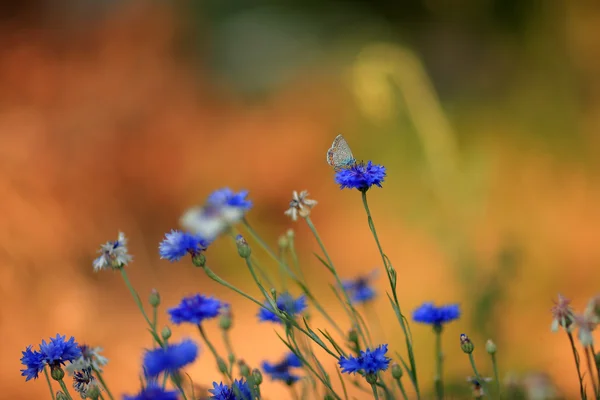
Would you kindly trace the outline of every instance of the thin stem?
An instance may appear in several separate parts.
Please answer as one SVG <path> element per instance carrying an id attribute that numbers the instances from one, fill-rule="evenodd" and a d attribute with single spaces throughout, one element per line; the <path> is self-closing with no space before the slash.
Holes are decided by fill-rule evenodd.
<path id="1" fill-rule="evenodd" d="M 216 349 L 210 341 L 205 333 L 203 326 L 200 324 L 197 325 L 200 334 L 202 338 L 215 358 L 218 367 L 220 372 L 224 373 L 228 379 L 232 382 L 233 381 L 230 373 L 229 373 L 228 369 L 225 371 L 221 371 L 221 364 L 224 364 L 224 360 L 220 357 Z"/>
<path id="2" fill-rule="evenodd" d="M 179 376 L 177 372 L 176 375 L 172 375 L 171 377 L 171 381 L 176 388 L 178 389 L 181 394 L 183 398 L 183 400 L 187 400 L 187 397 L 184 390 L 183 389 L 180 374 Z"/>
<path id="3" fill-rule="evenodd" d="M 583 400 L 587 398 L 586 390 L 584 389 L 583 380 L 581 372 L 580 361 L 580 357 L 578 352 L 573 338 L 572 333 L 567 331 L 567 333 L 570 343 L 574 358 L 576 367 L 579 384 L 580 392 L 581 399 Z"/>
<path id="4" fill-rule="evenodd" d="M 49 389 L 52 397 L 52 400 L 56 400 L 55 397 L 55 396 L 50 379 L 47 369 L 48 369 L 45 365 L 44 367 L 44 372 Z"/>
<path id="5" fill-rule="evenodd" d="M 592 363 L 590 355 L 590 347 L 588 346 L 589 347 L 585 347 L 584 351 L 586 356 L 587 365 L 589 372 L 590 378 L 592 382 L 595 396 L 598 400 L 599 396 L 598 388 L 598 384 L 596 381 L 596 373 L 595 375 L 594 370 L 592 367 Z"/>
<path id="6" fill-rule="evenodd" d="M 226 349 L 228 353 L 229 371 L 230 375 L 231 374 L 233 370 L 233 366 L 235 363 L 236 359 L 230 339 L 228 330 L 223 330 L 222 332 L 223 340 L 225 344 Z"/>
<path id="7" fill-rule="evenodd" d="M 368 224 L 380 253 L 389 282 L 393 297 L 393 303 L 397 316 L 405 337 L 405 341 L 408 353 L 411 370 L 408 371 L 417 395 L 417 399 L 420 399 L 420 392 L 419 390 L 415 359 L 412 345 L 412 341 L 409 328 L 404 316 L 401 311 L 400 305 L 398 300 L 396 288 L 396 279 L 394 274 L 392 277 L 392 272 L 396 274 L 388 258 L 385 254 L 380 243 L 367 200 L 367 195 L 366 191 L 361 191 L 362 201 L 367 217 Z"/>
<path id="8" fill-rule="evenodd" d="M 114 400 L 114 398 L 108 387 L 105 382 L 100 371 L 98 369 L 94 368 L 93 369 L 94 373 L 95 371 L 96 376 L 110 399 L 110 400 Z"/>
<path id="9" fill-rule="evenodd" d="M 491 354 L 491 357 L 493 366 L 494 378 L 495 381 L 496 395 L 499 400 L 501 398 L 500 393 L 500 386 L 498 370 L 496 356 L 495 352 L 494 354 Z"/>
<path id="10" fill-rule="evenodd" d="M 407 400 L 408 400 L 408 397 L 402 382 L 401 379 L 396 379 L 397 386 L 398 386 L 401 392 L 404 399 Z"/>
<path id="11" fill-rule="evenodd" d="M 284 250 L 280 249 L 278 257 L 278 259 L 283 261 L 278 263 L 280 276 L 281 284 L 283 292 L 287 291 L 287 286 L 286 271 L 284 267 L 283 268 Z"/>
<path id="12" fill-rule="evenodd" d="M 63 380 L 61 379 L 59 380 L 58 381 L 59 385 L 60 385 L 63 392 L 67 398 L 69 400 L 73 400 Z"/>
<path id="13" fill-rule="evenodd" d="M 442 328 L 440 325 L 439 328 L 434 327 L 435 337 L 435 343 L 436 365 L 436 374 L 434 380 L 436 395 L 438 400 L 444 400 L 443 378 L 443 374 L 442 370 L 443 364 L 443 357 L 441 340 L 442 336 Z"/>
<path id="14" fill-rule="evenodd" d="M 290 237 L 289 242 L 289 247 L 290 255 L 291 255 L 294 268 L 299 275 L 302 282 L 306 282 L 306 280 L 302 270 L 299 264 L 299 260 L 296 252 L 295 247 L 294 239 Z"/>
<path id="15" fill-rule="evenodd" d="M 596 354 L 595 349 L 593 343 L 590 346 L 591 353 L 593 362 L 596 367 L 596 371 L 599 385 L 600 387 L 600 366 L 596 361 Z M 599 400 L 600 398 L 600 392 L 598 392 L 597 397 Z"/>
<path id="16" fill-rule="evenodd" d="M 226 287 L 241 295 L 246 298 L 250 300 L 261 307 L 266 309 L 270 311 L 265 305 L 250 295 L 249 295 L 232 285 L 227 282 L 215 274 L 207 265 L 202 267 L 209 278 Z"/>
<path id="17" fill-rule="evenodd" d="M 480 384 L 485 393 L 490 393 L 487 389 L 487 385 L 481 377 L 476 367 L 474 358 L 472 353 L 468 353 L 468 356 L 474 373 L 478 383 Z"/>
<path id="18" fill-rule="evenodd" d="M 379 397 L 377 389 L 377 385 L 375 384 L 371 384 L 371 386 L 373 394 L 375 400 L 379 400 Z"/>

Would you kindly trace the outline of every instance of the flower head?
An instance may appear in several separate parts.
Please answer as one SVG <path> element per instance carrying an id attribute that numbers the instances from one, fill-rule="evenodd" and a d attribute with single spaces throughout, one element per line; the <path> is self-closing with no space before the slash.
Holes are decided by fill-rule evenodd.
<path id="1" fill-rule="evenodd" d="M 33 379 L 37 379 L 39 373 L 43 371 L 45 364 L 43 354 L 37 351 L 33 350 L 30 344 L 22 354 L 21 362 L 26 368 L 21 371 L 21 375 L 26 377 L 26 381 Z"/>
<path id="2" fill-rule="evenodd" d="M 73 375 L 74 371 L 83 370 L 90 367 L 95 370 L 102 372 L 102 367 L 108 363 L 108 359 L 101 355 L 102 347 L 95 347 L 93 348 L 87 345 L 83 344 L 78 346 L 81 351 L 81 356 L 75 360 L 65 368 L 70 375 Z"/>
<path id="3" fill-rule="evenodd" d="M 428 324 L 439 327 L 446 323 L 459 318 L 460 316 L 460 310 L 458 304 L 453 304 L 437 307 L 432 303 L 426 302 L 413 311 L 413 321 L 421 323 Z"/>
<path id="4" fill-rule="evenodd" d="M 267 361 L 263 361 L 262 366 L 263 371 L 273 380 L 279 380 L 284 382 L 288 385 L 291 385 L 299 380 L 301 376 L 294 375 L 290 370 L 290 368 L 295 367 L 297 368 L 302 366 L 301 360 L 293 353 L 289 352 L 284 359 L 279 362 L 275 363 L 271 363 Z"/>
<path id="5" fill-rule="evenodd" d="M 201 253 L 208 247 L 209 242 L 199 236 L 190 233 L 173 230 L 169 233 L 165 234 L 165 239 L 159 244 L 159 254 L 162 259 L 166 259 L 172 262 L 178 261 L 187 254 L 190 254 L 192 257 Z"/>
<path id="6" fill-rule="evenodd" d="M 73 387 L 77 393 L 79 393 L 82 399 L 86 398 L 91 389 L 96 388 L 99 393 L 100 387 L 98 382 L 92 373 L 92 368 L 88 367 L 79 371 L 75 371 L 73 377 Z"/>
<path id="7" fill-rule="evenodd" d="M 551 329 L 554 332 L 558 331 L 559 326 L 561 326 L 565 329 L 569 328 L 573 322 L 573 312 L 570 306 L 571 300 L 565 297 L 558 293 L 558 301 L 554 302 L 555 303 L 551 310 L 553 318 Z"/>
<path id="8" fill-rule="evenodd" d="M 213 382 L 213 389 L 209 389 L 209 392 L 212 394 L 211 399 L 218 400 L 247 400 L 252 399 L 252 394 L 249 386 L 247 382 L 242 379 L 240 380 L 235 380 L 231 386 L 225 385 L 227 384 Z M 239 394 L 240 395 L 236 395 L 236 389 Z"/>
<path id="9" fill-rule="evenodd" d="M 578 337 L 583 347 L 585 347 L 593 345 L 594 341 L 592 333 L 597 325 L 592 314 L 588 312 L 584 312 L 583 314 L 574 314 L 572 317 L 575 324 L 578 328 Z"/>
<path id="10" fill-rule="evenodd" d="M 367 164 L 361 163 L 357 163 L 345 168 L 341 169 L 336 172 L 335 179 L 336 183 L 339 184 L 341 189 L 348 188 L 354 188 L 364 192 L 374 185 L 380 187 L 386 175 L 386 169 L 383 165 L 373 164 L 370 160 Z"/>
<path id="11" fill-rule="evenodd" d="M 44 362 L 51 366 L 64 365 L 67 361 L 72 362 L 81 356 L 81 351 L 73 336 L 66 342 L 66 336 L 60 336 L 58 333 L 55 338 L 50 338 L 48 344 L 44 339 L 40 345 L 40 351 L 43 356 Z"/>
<path id="12" fill-rule="evenodd" d="M 477 377 L 472 377 L 470 376 L 466 378 L 467 382 L 471 383 L 472 385 L 473 396 L 477 398 L 484 396 L 485 393 L 483 388 L 482 383 L 488 383 L 492 381 L 493 379 L 489 377 L 482 377 L 480 381 Z"/>
<path id="13" fill-rule="evenodd" d="M 168 391 L 164 389 L 156 382 L 149 382 L 149 384 L 139 392 L 139 394 L 131 396 L 126 394 L 123 398 L 123 400 L 178 400 L 178 391 Z"/>
<path id="14" fill-rule="evenodd" d="M 292 317 L 302 313 L 307 307 L 306 297 L 302 295 L 295 300 L 290 294 L 286 292 L 279 295 L 276 300 L 278 310 L 286 313 Z M 274 322 L 281 323 L 280 319 L 274 312 L 270 310 L 271 306 L 267 301 L 265 304 L 268 309 L 262 308 L 259 310 L 258 317 L 261 322 L 269 321 Z"/>
<path id="15" fill-rule="evenodd" d="M 201 323 L 203 320 L 215 318 L 219 315 L 221 309 L 225 304 L 214 298 L 196 294 L 196 295 L 184 298 L 178 306 L 168 309 L 171 321 L 175 324 L 190 323 L 197 325 Z"/>
<path id="16" fill-rule="evenodd" d="M 367 302 L 371 300 L 375 297 L 376 293 L 374 289 L 370 286 L 371 282 L 377 275 L 377 271 L 373 271 L 372 273 L 364 276 L 360 276 L 353 280 L 346 280 L 342 281 L 342 285 L 344 289 L 348 294 L 352 302 L 358 304 Z"/>
<path id="17" fill-rule="evenodd" d="M 94 272 L 110 268 L 115 269 L 121 269 L 132 260 L 132 256 L 128 254 L 127 243 L 127 239 L 123 233 L 119 232 L 117 241 L 109 241 L 103 245 L 101 247 L 98 251 L 101 255 L 93 261 Z"/>
<path id="18" fill-rule="evenodd" d="M 290 201 L 288 210 L 285 211 L 284 214 L 289 216 L 293 221 L 297 221 L 298 215 L 303 218 L 309 216 L 312 208 L 317 204 L 317 200 L 311 200 L 306 197 L 310 194 L 305 190 L 300 192 L 299 195 L 297 191 L 293 191 L 292 201 Z"/>
<path id="19" fill-rule="evenodd" d="M 205 205 L 200 207 L 194 207 L 185 212 L 179 223 L 187 230 L 209 241 L 212 241 L 230 226 L 235 224 L 241 220 L 245 214 L 252 206 L 252 202 L 246 199 L 248 192 L 243 190 L 236 194 L 228 188 L 224 188 L 215 191 L 209 196 Z"/>
<path id="20" fill-rule="evenodd" d="M 585 313 L 589 314 L 591 320 L 592 320 L 597 323 L 600 323 L 600 295 L 595 295 L 597 296 L 592 297 L 588 303 L 585 310 Z"/>
<path id="21" fill-rule="evenodd" d="M 378 372 L 387 370 L 391 359 L 386 356 L 388 344 L 383 344 L 371 351 L 368 347 L 365 351 L 361 351 L 359 357 L 349 356 L 347 357 L 341 356 L 338 363 L 343 373 L 359 373 L 362 375 L 376 375 Z"/>
<path id="22" fill-rule="evenodd" d="M 198 346 L 192 341 L 188 339 L 184 339 L 181 343 L 168 345 L 166 348 L 160 348 L 147 351 L 144 356 L 144 367 L 146 374 L 151 377 L 157 376 L 163 372 L 172 373 L 191 363 L 196 359 L 198 352 Z"/>

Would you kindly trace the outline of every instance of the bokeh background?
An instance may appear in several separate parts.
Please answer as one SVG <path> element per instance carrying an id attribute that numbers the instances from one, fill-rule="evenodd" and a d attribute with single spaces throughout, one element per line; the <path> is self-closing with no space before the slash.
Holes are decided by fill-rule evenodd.
<path id="1" fill-rule="evenodd" d="M 343 276 L 351 277 L 382 266 L 367 225 L 358 192 L 337 189 L 324 155 L 336 134 L 343 133 L 358 158 L 385 164 L 389 172 L 383 189 L 373 189 L 369 199 L 384 248 L 398 271 L 400 300 L 406 313 L 425 300 L 460 303 L 465 316 L 446 328 L 446 380 L 468 394 L 469 360 L 460 352 L 458 335 L 465 331 L 474 339 L 479 367 L 488 376 L 492 371 L 483 348 L 488 337 L 498 343 L 501 372 L 520 380 L 543 371 L 567 399 L 576 396 L 578 388 L 567 338 L 550 332 L 552 298 L 563 292 L 579 309 L 599 290 L 600 237 L 600 138 L 600 4 L 593 2 L 515 0 L 337 1 L 208 1 L 198 2 L 63 0 L 29 0 L 0 5 L 0 297 L 1 354 L 0 383 L 3 398 L 26 399 L 47 397 L 44 379 L 25 383 L 19 372 L 20 350 L 58 333 L 75 336 L 80 342 L 103 346 L 110 361 L 105 374 L 115 393 L 136 392 L 142 351 L 151 344 L 143 322 L 118 273 L 93 273 L 91 264 L 98 246 L 124 230 L 136 260 L 128 268 L 131 279 L 144 299 L 153 287 L 160 291 L 165 307 L 175 305 L 182 296 L 198 292 L 215 295 L 233 304 L 236 319 L 233 337 L 239 354 L 251 365 L 279 358 L 284 350 L 269 325 L 257 324 L 255 307 L 211 282 L 188 262 L 173 264 L 158 259 L 157 246 L 166 231 L 176 228 L 180 214 L 218 187 L 247 188 L 255 205 L 247 218 L 275 246 L 278 236 L 293 226 L 307 278 L 335 314 L 342 315 L 329 289 L 325 271 L 312 254 L 318 248 L 304 223 L 293 223 L 283 215 L 293 190 L 307 189 L 319 203 L 312 216 Z M 257 294 L 231 242 L 221 240 L 208 251 L 209 263 L 221 276 Z M 386 280 L 381 273 L 377 285 L 381 293 L 374 306 L 380 321 L 377 336 L 394 350 L 404 352 L 402 335 L 385 298 Z M 428 327 L 412 325 L 423 388 L 431 387 L 433 371 L 433 337 Z M 207 351 L 188 371 L 197 384 L 208 385 L 219 376 Z M 263 390 L 272 400 L 289 398 L 286 388 L 267 381 Z M 196 334 L 191 328 L 173 328 L 175 338 Z M 207 330 L 216 337 L 215 322 Z"/>

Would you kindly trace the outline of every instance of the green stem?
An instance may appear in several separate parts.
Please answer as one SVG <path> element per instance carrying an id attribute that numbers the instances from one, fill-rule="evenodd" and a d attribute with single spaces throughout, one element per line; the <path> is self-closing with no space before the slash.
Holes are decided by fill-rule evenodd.
<path id="1" fill-rule="evenodd" d="M 443 357 L 441 340 L 442 336 L 442 327 L 441 325 L 438 327 L 434 325 L 435 339 L 436 368 L 436 374 L 434 379 L 436 395 L 438 400 L 444 400 L 443 377 Z"/>
<path id="2" fill-rule="evenodd" d="M 183 398 L 183 400 L 187 400 L 187 397 L 184 390 L 183 389 L 182 384 L 181 380 L 182 381 L 181 377 L 178 372 L 176 375 L 172 375 L 171 377 L 171 381 L 176 388 L 178 389 L 181 394 Z"/>
<path id="3" fill-rule="evenodd" d="M 498 370 L 496 356 L 495 352 L 494 354 L 491 354 L 492 363 L 493 367 L 496 392 L 496 395 L 499 400 L 501 398 L 500 393 L 500 386 Z"/>
<path id="4" fill-rule="evenodd" d="M 278 259 L 279 259 L 283 261 L 278 263 L 282 290 L 285 292 L 287 291 L 287 286 L 286 271 L 284 267 L 283 268 L 284 251 L 280 250 Z"/>
<path id="5" fill-rule="evenodd" d="M 152 335 L 156 342 L 162 347 L 163 343 L 158 335 L 154 326 L 150 320 L 144 309 L 143 304 L 139 295 L 135 290 L 132 285 L 129 279 L 126 271 L 124 268 L 120 268 L 121 275 L 123 279 L 135 302 L 151 330 Z"/>
<path id="6" fill-rule="evenodd" d="M 108 387 L 105 382 L 100 371 L 98 369 L 94 368 L 93 369 L 94 373 L 95 371 L 96 376 L 110 399 L 110 400 L 114 400 L 114 398 Z"/>
<path id="7" fill-rule="evenodd" d="M 570 343 L 574 358 L 575 362 L 578 379 L 579 383 L 580 393 L 581 399 L 583 400 L 587 399 L 586 389 L 584 389 L 583 380 L 581 372 L 580 361 L 580 357 L 578 352 L 573 338 L 572 333 L 567 331 L 567 333 Z"/>
<path id="8" fill-rule="evenodd" d="M 290 254 L 292 258 L 292 262 L 294 266 L 295 271 L 299 275 L 302 282 L 306 282 L 306 280 L 302 270 L 299 264 L 299 260 L 296 252 L 295 247 L 294 239 L 290 237 L 289 242 L 289 246 Z"/>
<path id="9" fill-rule="evenodd" d="M 397 318 L 403 331 L 411 368 L 409 372 L 411 380 L 416 391 L 417 399 L 420 399 L 420 395 L 416 367 L 416 363 L 413 350 L 411 337 L 409 328 L 404 316 L 401 311 L 400 305 L 398 300 L 396 288 L 396 279 L 392 275 L 393 268 L 388 258 L 385 254 L 380 243 L 367 200 L 367 195 L 366 191 L 361 191 L 362 200 L 365 211 L 367 215 L 368 224 L 380 253 L 386 272 L 392 293 L 394 305 L 397 312 Z"/>
<path id="10" fill-rule="evenodd" d="M 349 314 L 352 320 L 353 326 L 355 326 L 364 343 L 365 347 L 371 347 L 369 342 L 366 337 L 362 327 L 359 322 L 357 316 L 357 312 L 353 305 L 348 293 L 344 286 L 338 273 L 315 227 L 311 220 L 308 216 L 304 218 L 321 249 L 327 261 L 330 268 L 330 271 L 336 280 L 337 285 L 343 294 L 346 304 L 342 304 L 346 310 L 347 307 L 350 312 Z"/>
<path id="11" fill-rule="evenodd" d="M 487 389 L 487 385 L 481 377 L 476 367 L 475 361 L 472 353 L 468 353 L 468 355 L 472 368 L 473 371 L 478 382 L 481 386 L 484 391 L 484 393 L 490 393 Z"/>
<path id="12" fill-rule="evenodd" d="M 222 285 L 230 289 L 257 304 L 257 305 L 270 311 L 271 310 L 262 303 L 250 295 L 249 295 L 232 285 L 227 282 L 215 274 L 207 265 L 202 267 L 209 278 Z"/>
<path id="13" fill-rule="evenodd" d="M 401 392 L 404 399 L 407 400 L 408 400 L 408 397 L 402 382 L 401 383 L 401 379 L 396 379 L 396 382 Z"/>
<path id="14" fill-rule="evenodd" d="M 222 332 L 223 340 L 225 344 L 226 349 L 228 353 L 229 370 L 230 376 L 232 373 L 234 364 L 235 364 L 236 359 L 231 342 L 229 335 L 228 330 L 223 330 Z"/>
<path id="15" fill-rule="evenodd" d="M 584 351 L 586 356 L 587 365 L 594 390 L 594 393 L 597 400 L 599 398 L 598 385 L 596 381 L 596 375 L 592 367 L 592 363 L 590 355 L 590 347 L 588 346 L 589 347 L 585 347 Z"/>
<path id="16" fill-rule="evenodd" d="M 593 363 L 594 363 L 596 367 L 596 371 L 599 385 L 600 387 L 600 367 L 598 363 L 597 364 L 596 359 L 595 355 L 596 355 L 595 349 L 593 344 L 591 344 L 590 347 Z M 600 399 L 600 392 L 598 392 L 597 397 L 597 399 Z"/>
<path id="17" fill-rule="evenodd" d="M 52 397 L 52 400 L 56 400 L 55 397 L 55 396 L 50 379 L 50 377 L 47 370 L 48 369 L 45 365 L 44 368 L 44 372 L 49 389 Z"/>
<path id="18" fill-rule="evenodd" d="M 379 400 L 378 390 L 377 389 L 377 385 L 375 384 L 371 384 L 371 386 L 373 394 L 375 400 Z"/>
<path id="19" fill-rule="evenodd" d="M 220 372 L 224 373 L 228 379 L 232 382 L 233 381 L 231 375 L 228 370 L 227 368 L 226 371 L 221 371 L 221 364 L 225 365 L 224 364 L 224 361 L 219 355 L 216 349 L 210 341 L 205 333 L 203 326 L 200 324 L 197 325 L 200 334 L 202 338 L 206 344 L 209 348 L 210 352 L 212 353 L 214 357 Z"/>
<path id="20" fill-rule="evenodd" d="M 59 385 L 60 385 L 63 392 L 67 398 L 69 400 L 73 400 L 63 380 L 61 379 L 59 380 L 58 381 Z"/>

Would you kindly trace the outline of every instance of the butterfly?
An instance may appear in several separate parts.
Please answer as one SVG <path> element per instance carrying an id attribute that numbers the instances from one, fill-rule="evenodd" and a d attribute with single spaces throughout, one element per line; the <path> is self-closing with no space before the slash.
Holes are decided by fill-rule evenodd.
<path id="1" fill-rule="evenodd" d="M 351 166 L 355 164 L 356 160 L 353 156 L 352 152 L 348 144 L 342 135 L 338 135 L 334 140 L 331 147 L 327 152 L 327 160 L 328 164 L 332 166 L 336 171 L 342 168 Z"/>

